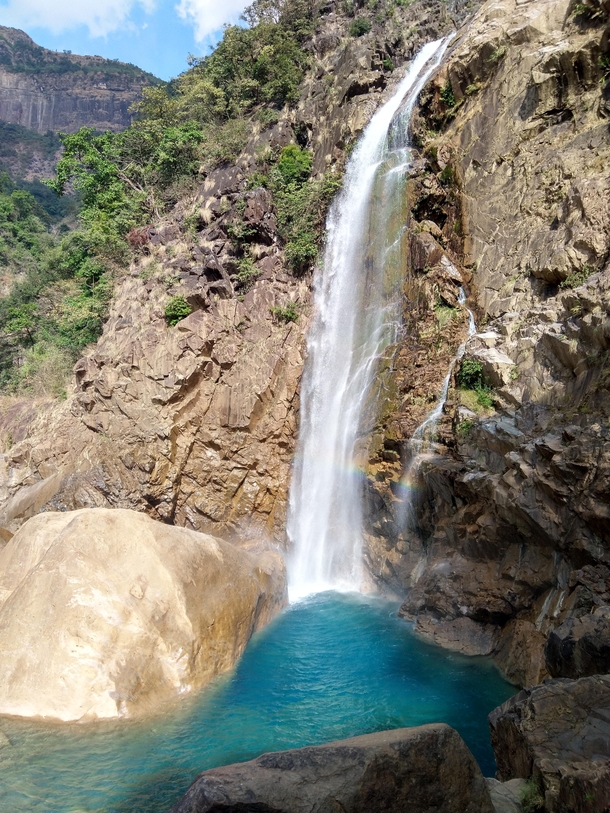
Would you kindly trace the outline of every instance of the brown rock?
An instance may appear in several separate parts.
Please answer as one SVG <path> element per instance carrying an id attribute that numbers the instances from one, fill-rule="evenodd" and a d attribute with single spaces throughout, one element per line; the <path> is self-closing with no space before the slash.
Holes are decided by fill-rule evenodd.
<path id="1" fill-rule="evenodd" d="M 610 670 L 610 607 L 599 608 L 592 614 L 570 619 L 558 627 L 549 634 L 545 649 L 546 662 L 549 673 L 554 677 L 578 678 L 598 674 L 608 674 Z"/>
<path id="2" fill-rule="evenodd" d="M 327 813 L 338 810 L 348 813 L 373 813 L 402 810 L 417 813 L 441 810 L 445 813 L 493 813 L 488 790 L 477 764 L 457 732 L 445 725 L 437 724 L 415 728 L 381 732 L 319 746 L 268 754 L 253 761 L 206 771 L 198 777 L 182 799 L 172 808 L 171 813 L 199 813 L 244 810 L 254 810 L 278 813 L 306 813 L 312 810 Z"/>
<path id="3" fill-rule="evenodd" d="M 411 264 L 414 271 L 422 271 L 427 268 L 431 268 L 439 263 L 443 254 L 443 249 L 436 241 L 431 233 L 427 232 L 412 234 L 410 241 Z"/>
<path id="4" fill-rule="evenodd" d="M 494 711 L 489 717 L 493 745 L 496 755 L 499 779 L 504 780 L 533 777 L 543 793 L 546 812 L 551 813 L 604 813 L 610 798 L 610 676 L 597 676 L 577 680 L 547 680 L 543 685 L 523 691 Z"/>

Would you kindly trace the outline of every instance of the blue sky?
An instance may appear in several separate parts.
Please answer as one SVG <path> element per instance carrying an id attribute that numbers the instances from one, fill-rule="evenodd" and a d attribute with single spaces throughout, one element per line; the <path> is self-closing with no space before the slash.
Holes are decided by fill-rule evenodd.
<path id="1" fill-rule="evenodd" d="M 187 54 L 205 55 L 221 35 L 223 23 L 236 23 L 250 0 L 0 0 L 0 24 L 23 29 L 40 45 L 55 50 L 68 50 L 80 54 L 95 54 L 133 63 L 163 79 L 169 79 L 186 69 Z"/>

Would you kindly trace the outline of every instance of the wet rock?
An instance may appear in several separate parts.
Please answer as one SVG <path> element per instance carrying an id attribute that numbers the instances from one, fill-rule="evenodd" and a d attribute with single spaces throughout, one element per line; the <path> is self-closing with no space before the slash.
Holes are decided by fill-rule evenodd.
<path id="1" fill-rule="evenodd" d="M 51 718 L 65 721 L 131 717 L 157 711 L 160 704 L 203 685 L 233 666 L 253 632 L 271 619 L 286 602 L 285 570 L 279 555 L 269 552 L 246 552 L 213 537 L 156 522 L 142 514 L 126 510 L 86 509 L 74 512 L 41 514 L 29 520 L 0 553 L 0 713 L 18 716 Z"/>
<path id="2" fill-rule="evenodd" d="M 597 608 L 594 613 L 577 618 L 571 618 L 550 633 L 545 648 L 546 666 L 552 677 L 579 678 L 591 675 L 610 673 L 610 607 Z"/>
<path id="3" fill-rule="evenodd" d="M 477 764 L 457 732 L 445 725 L 439 724 L 409 729 L 397 729 L 335 742 L 320 746 L 267 754 L 253 761 L 210 770 L 201 774 L 170 813 L 218 813 L 245 809 L 281 813 L 306 813 L 312 810 L 328 813 L 339 810 L 349 813 L 375 813 L 396 810 L 407 810 L 411 813 L 428 813 L 432 810 L 441 810 L 445 813 L 493 813 L 488 790 Z"/>
<path id="4" fill-rule="evenodd" d="M 548 680 L 540 686 L 520 692 L 489 715 L 492 740 L 498 766 L 498 775 L 501 780 L 533 777 L 544 797 L 545 810 L 549 813 L 601 813 L 606 810 L 610 792 L 610 676 L 595 676 L 573 681 L 564 679 Z"/>

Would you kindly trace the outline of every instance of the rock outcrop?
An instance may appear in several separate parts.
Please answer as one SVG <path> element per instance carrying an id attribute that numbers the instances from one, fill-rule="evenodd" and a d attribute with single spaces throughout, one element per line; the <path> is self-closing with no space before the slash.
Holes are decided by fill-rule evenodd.
<path id="1" fill-rule="evenodd" d="M 543 685 L 523 691 L 490 714 L 491 735 L 497 761 L 499 779 L 531 778 L 539 789 L 546 813 L 605 813 L 610 797 L 610 676 L 597 676 L 577 680 L 547 680 Z"/>
<path id="2" fill-rule="evenodd" d="M 41 510 L 72 510 L 92 505 L 134 508 L 159 519 L 213 534 L 250 533 L 284 539 L 291 463 L 297 434 L 298 388 L 303 365 L 312 283 L 311 272 L 300 276 L 290 273 L 277 231 L 277 220 L 266 189 L 250 189 L 248 179 L 260 169 L 256 157 L 296 140 L 313 151 L 314 173 L 340 176 L 346 150 L 380 104 L 392 93 L 403 71 L 389 69 L 388 62 L 401 68 L 424 42 L 452 29 L 453 21 L 446 5 L 436 0 L 418 0 L 360 38 L 348 35 L 352 21 L 339 2 L 322 7 L 319 29 L 309 44 L 312 63 L 296 108 L 284 111 L 278 123 L 267 128 L 253 122 L 251 139 L 236 165 L 208 172 L 193 196 L 182 201 L 165 220 L 141 231 L 141 243 L 131 268 L 118 280 L 110 316 L 101 339 L 76 366 L 76 386 L 65 404 L 31 416 L 31 406 L 0 416 L 0 437 L 10 435 L 14 444 L 0 459 L 0 524 L 14 532 L 26 518 Z M 163 310 L 172 295 L 183 295 L 195 312 L 174 327 L 167 327 Z M 296 322 L 285 323 L 271 310 L 293 304 L 299 315 Z M 238 263 L 244 252 L 254 267 L 247 281 L 238 278 Z M 463 2 L 449 4 L 458 15 L 465 14 Z M 435 372 L 440 385 L 445 374 L 440 365 Z"/>
<path id="3" fill-rule="evenodd" d="M 492 653 L 512 682 L 532 686 L 547 674 L 543 651 L 551 629 L 607 605 L 610 528 L 610 391 L 610 289 L 608 209 L 610 138 L 608 128 L 607 9 L 592 5 L 590 14 L 567 0 L 488 0 L 461 31 L 443 67 L 420 99 L 419 120 L 413 127 L 421 152 L 411 184 L 411 231 L 415 233 L 408 290 L 425 292 L 438 257 L 435 240 L 466 283 L 481 332 L 467 343 L 465 357 L 479 372 L 483 394 L 453 378 L 437 439 L 407 490 L 410 461 L 408 438 L 421 414 L 410 389 L 429 368 L 407 352 L 394 405 L 381 422 L 379 448 L 394 450 L 395 462 L 371 460 L 368 560 L 378 582 L 408 594 L 401 613 L 436 642 L 469 652 Z M 453 303 L 442 287 L 437 290 L 447 306 Z M 446 331 L 440 340 L 451 347 Z"/>
<path id="4" fill-rule="evenodd" d="M 127 510 L 86 509 L 71 513 L 46 513 L 30 519 L 0 552 L 0 714 L 50 718 L 66 721 L 131 717 L 156 711 L 161 703 L 202 686 L 234 665 L 253 632 L 270 620 L 286 603 L 285 569 L 277 553 L 240 550 L 226 542 L 185 529 L 168 526 Z"/>
<path id="5" fill-rule="evenodd" d="M 172 808 L 171 813 L 200 813 L 242 810 L 256 810 L 265 813 L 305 813 L 312 810 L 328 813 L 339 810 L 349 813 L 379 813 L 392 810 L 407 810 L 411 813 L 425 813 L 439 809 L 446 813 L 493 813 L 488 790 L 476 762 L 457 732 L 445 725 L 437 724 L 408 729 L 400 729 L 362 736 L 325 745 L 262 755 L 256 760 L 206 771 L 198 777 L 182 799 Z"/>
<path id="6" fill-rule="evenodd" d="M 101 130 L 122 130 L 132 122 L 129 107 L 140 98 L 142 88 L 159 80 L 134 66 L 98 57 L 87 57 L 51 51 L 35 44 L 27 34 L 17 29 L 0 26 L 0 119 L 44 134 L 48 131 L 76 132 L 80 127 L 88 126 Z"/>
<path id="7" fill-rule="evenodd" d="M 610 673 L 610 608 L 604 607 L 584 616 L 571 618 L 552 631 L 548 637 L 545 648 L 545 654 L 547 670 L 554 677 L 578 678 L 593 675 Z"/>

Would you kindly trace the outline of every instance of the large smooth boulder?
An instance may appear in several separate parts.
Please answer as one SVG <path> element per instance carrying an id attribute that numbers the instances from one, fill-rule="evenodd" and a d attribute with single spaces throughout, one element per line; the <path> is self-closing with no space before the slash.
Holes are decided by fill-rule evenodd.
<path id="1" fill-rule="evenodd" d="M 592 675 L 610 673 L 610 607 L 605 606 L 597 609 L 594 613 L 578 618 L 571 618 L 550 633 L 545 646 L 545 655 L 547 668 L 552 677 L 566 677 L 575 679 Z"/>
<path id="2" fill-rule="evenodd" d="M 546 680 L 542 685 L 522 691 L 490 714 L 491 736 L 498 767 L 498 778 L 505 781 L 515 778 L 533 778 L 543 794 L 546 813 L 606 813 L 610 797 L 610 675 L 583 678 L 576 681 L 565 679 Z"/>
<path id="3" fill-rule="evenodd" d="M 155 711 L 161 702 L 201 687 L 234 665 L 254 631 L 269 621 L 286 603 L 285 567 L 279 555 L 271 552 L 252 553 L 215 538 L 189 530 L 159 523 L 138 512 L 118 509 L 87 509 L 64 513 L 47 513 L 31 518 L 0 552 L 0 714 L 54 718 L 64 721 L 130 717 Z"/>
<path id="4" fill-rule="evenodd" d="M 493 813 L 488 789 L 476 761 L 457 732 L 443 723 L 414 728 L 391 730 L 317 746 L 266 754 L 253 761 L 204 771 L 169 813 L 233 813 L 238 810 L 262 813 L 377 813 L 395 811 L 414 813 Z"/>

